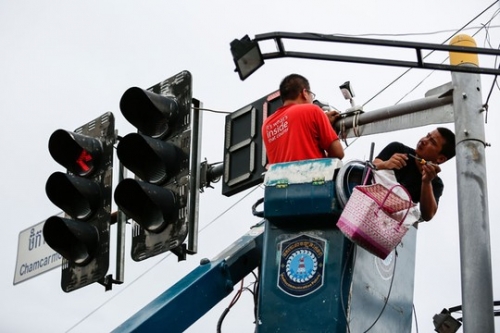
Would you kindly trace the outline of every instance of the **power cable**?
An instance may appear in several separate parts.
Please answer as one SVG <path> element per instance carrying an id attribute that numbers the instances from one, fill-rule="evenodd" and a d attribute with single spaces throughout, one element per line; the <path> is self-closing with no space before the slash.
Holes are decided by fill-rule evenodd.
<path id="1" fill-rule="evenodd" d="M 439 30 L 427 32 L 417 33 L 419 32 L 413 33 L 412 32 L 406 33 L 386 33 L 388 34 L 380 33 L 376 33 L 356 34 L 335 34 L 336 36 L 355 37 L 399 37 L 418 36 L 422 36 L 433 35 L 450 32 L 456 32 L 456 29 L 447 29 L 445 30 Z M 481 27 L 477 26 L 473 26 L 475 27 L 470 27 L 462 29 L 463 31 L 470 30 L 474 30 Z M 500 25 L 495 25 L 490 28 L 500 28 Z"/>
<path id="2" fill-rule="evenodd" d="M 383 306 L 378 316 L 369 328 L 364 331 L 363 333 L 365 333 L 371 330 L 378 321 L 384 312 L 386 307 L 388 303 L 389 298 L 391 294 L 392 289 L 395 275 L 396 275 L 396 266 L 398 254 L 396 250 L 394 253 L 394 262 L 393 273 L 391 279 L 389 288 L 388 293 Z"/>
<path id="3" fill-rule="evenodd" d="M 351 333 L 348 317 L 346 310 L 347 308 L 344 302 L 343 287 L 344 283 L 344 279 L 348 264 L 349 260 L 351 259 L 351 255 L 354 253 L 353 259 L 351 267 L 354 269 L 357 249 L 357 245 L 353 243 L 351 243 L 351 244 L 342 269 L 340 284 L 340 299 L 343 312 L 346 323 L 347 333 Z"/>
<path id="4" fill-rule="evenodd" d="M 228 114 L 233 113 L 229 111 L 227 111 L 217 110 L 205 108 L 193 107 L 193 109 L 202 111 L 206 111 L 215 113 Z"/>
<path id="5" fill-rule="evenodd" d="M 416 310 L 414 303 L 412 307 L 415 320 L 416 333 L 419 333 L 418 322 Z"/>
<path id="6" fill-rule="evenodd" d="M 435 73 L 435 70 L 432 70 L 425 78 L 421 80 L 418 84 L 395 103 L 396 106 L 398 104 L 411 93 L 418 87 L 433 74 Z M 482 29 L 485 29 L 486 35 L 487 37 L 488 35 L 488 29 L 490 29 L 485 27 L 500 13 L 498 9 L 492 16 L 488 22 L 480 27 L 471 37 L 475 37 Z M 447 60 L 449 59 L 449 56 L 442 60 L 441 63 L 442 64 Z M 442 43 L 440 44 L 443 44 L 453 37 L 450 37 Z M 424 59 L 428 56 L 434 52 L 435 51 L 431 51 L 429 54 L 424 57 Z M 496 82 L 497 75 L 495 75 L 493 82 Z M 496 59 L 495 57 L 495 61 L 496 63 Z M 488 100 L 487 102 L 484 104 L 487 104 Z M 458 30 L 456 33 L 459 32 Z M 491 90 L 490 93 L 491 95 Z"/>
<path id="7" fill-rule="evenodd" d="M 485 118 L 485 123 L 487 123 L 488 109 L 489 101 L 495 86 L 500 90 L 500 87 L 497 80 L 498 75 L 495 75 L 492 81 L 492 83 L 485 102 L 484 107 L 486 111 Z M 489 34 L 489 30 L 491 26 L 491 23 L 492 19 L 500 13 L 500 10 L 497 10 L 490 21 L 485 24 L 485 30 L 486 34 L 485 39 L 485 43 L 489 43 L 488 44 L 492 49 L 492 47 Z M 494 66 L 497 67 L 497 63 L 498 57 L 495 57 L 495 61 Z M 500 43 L 497 48 L 498 50 L 500 47 Z"/>
<path id="8" fill-rule="evenodd" d="M 460 28 L 454 34 L 449 37 L 444 41 L 440 44 L 443 44 L 450 40 L 456 33 L 461 31 L 463 30 L 474 21 L 479 17 L 482 15 L 498 2 L 500 1 L 498 0 L 497 0 L 487 7 L 487 8 L 477 15 L 471 20 Z M 363 104 L 363 107 L 374 99 L 396 82 L 400 79 L 410 71 L 413 69 L 409 68 L 400 75 L 381 90 L 367 101 Z M 435 51 L 430 51 L 427 55 L 422 58 L 425 59 L 433 53 Z"/>
<path id="9" fill-rule="evenodd" d="M 240 283 L 240 287 L 235 294 L 228 307 L 224 310 L 219 319 L 217 323 L 217 333 L 221 333 L 221 331 L 222 323 L 226 316 L 230 310 L 239 299 L 240 298 L 243 291 L 244 278 L 243 278 Z"/>
<path id="10" fill-rule="evenodd" d="M 414 68 L 409 68 L 383 88 L 373 96 L 369 99 L 362 105 L 363 107 L 380 95 L 391 86 L 399 80 L 411 70 Z M 472 28 L 467 28 L 467 26 L 482 15 L 487 11 L 494 5 L 500 1 L 500 0 L 497 0 L 476 16 L 466 24 L 457 30 L 456 30 L 454 34 L 441 43 L 442 44 L 446 43 L 449 40 L 457 33 L 464 30 Z M 419 86 L 432 75 L 435 71 L 434 70 L 422 80 L 412 89 L 408 92 L 393 105 L 398 104 Z M 492 16 L 488 22 L 480 27 L 476 27 L 479 29 L 473 36 L 477 35 L 485 26 L 491 24 L 491 21 L 499 14 L 500 10 L 497 10 Z M 355 137 L 350 144 L 346 144 L 345 150 L 351 145 L 356 142 L 359 137 Z M 434 51 L 430 51 L 423 59 L 425 59 L 431 55 Z M 491 94 L 492 89 L 491 87 L 487 100 L 488 101 Z M 496 81 L 496 75 L 492 85 L 494 85 Z M 378 34 L 366 34 L 367 36 L 369 35 L 373 36 Z M 361 35 L 346 35 L 349 36 L 363 36 Z M 392 35 L 387 36 L 397 36 L 397 34 Z M 485 103 L 486 109 L 487 111 L 487 103 Z M 442 61 L 442 64 L 445 60 L 449 58 L 447 58 Z M 487 120 L 487 113 L 486 118 Z"/>
<path id="11" fill-rule="evenodd" d="M 219 319 L 217 325 L 217 333 L 221 333 L 222 323 L 232 307 L 235 305 L 240 298 L 243 291 L 247 291 L 251 293 L 254 301 L 254 309 L 255 323 L 257 316 L 257 310 L 256 303 L 258 294 L 257 290 L 258 286 L 258 276 L 252 271 L 251 273 L 253 274 L 256 280 L 249 285 L 253 285 L 253 290 L 248 286 L 244 287 L 244 279 L 241 280 L 240 287 L 235 294 L 228 307 L 224 310 Z"/>
<path id="12" fill-rule="evenodd" d="M 346 311 L 346 307 L 344 303 L 343 288 L 343 283 L 346 270 L 348 262 L 352 254 L 354 253 L 353 261 L 352 265 L 352 269 L 354 269 L 357 249 L 357 245 L 351 243 L 351 247 L 349 250 L 342 270 L 340 284 L 340 299 L 346 324 L 347 332 L 351 333 L 350 325 L 348 319 Z M 384 297 L 384 304 L 379 314 L 372 324 L 362 333 L 368 333 L 375 325 L 377 323 L 384 312 L 389 300 L 391 293 L 396 272 L 396 265 L 398 253 L 394 250 L 394 263 L 393 270 L 389 287 L 388 293 L 386 297 Z M 416 332 L 418 333 L 418 328 Z"/>

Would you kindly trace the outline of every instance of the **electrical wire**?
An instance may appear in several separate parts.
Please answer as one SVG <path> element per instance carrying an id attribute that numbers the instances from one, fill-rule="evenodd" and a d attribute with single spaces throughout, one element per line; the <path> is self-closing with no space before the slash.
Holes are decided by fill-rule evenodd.
<path id="1" fill-rule="evenodd" d="M 100 305 L 89 313 L 79 321 L 75 324 L 65 331 L 66 333 L 71 331 L 88 318 L 100 309 L 105 305 L 118 296 L 133 285 L 136 282 L 148 273 L 159 264 L 164 260 L 171 255 L 171 252 L 170 252 L 162 258 L 156 263 L 142 273 L 133 280 L 122 289 L 105 301 Z"/>
<path id="2" fill-rule="evenodd" d="M 341 304 L 344 316 L 346 323 L 347 333 L 351 333 L 347 313 L 347 308 L 344 302 L 343 287 L 344 283 L 344 279 L 348 264 L 349 260 L 351 260 L 351 256 L 354 253 L 352 265 L 352 269 L 354 269 L 355 265 L 355 260 L 356 256 L 355 254 L 357 251 L 357 245 L 351 242 L 349 250 L 342 269 L 340 284 L 340 296 Z"/>
<path id="3" fill-rule="evenodd" d="M 335 34 L 336 36 L 355 37 L 397 37 L 420 36 L 424 36 L 433 35 L 450 32 L 456 32 L 456 29 L 448 29 L 446 30 L 439 30 L 427 32 L 418 32 L 398 33 L 394 34 L 394 33 L 377 33 L 355 34 Z M 477 26 L 465 28 L 461 29 L 464 31 L 470 30 L 474 30 L 481 27 Z M 490 28 L 500 28 L 500 25 L 495 25 Z"/>
<path id="4" fill-rule="evenodd" d="M 348 263 L 352 254 L 354 253 L 353 258 L 352 268 L 354 269 L 357 249 L 357 245 L 353 244 L 349 250 L 342 270 L 340 284 L 340 298 L 344 316 L 346 323 L 347 332 L 351 333 L 350 326 L 347 314 L 346 306 L 344 302 L 343 289 L 343 283 Z M 366 333 L 371 330 L 378 321 L 384 312 L 389 300 L 391 293 L 395 276 L 396 275 L 397 251 L 395 251 L 394 265 L 390 283 L 388 293 L 386 298 L 385 296 L 384 304 L 379 314 L 372 324 L 362 333 Z M 416 317 L 416 311 L 415 313 L 415 319 Z M 418 333 L 418 326 L 417 328 L 417 333 Z"/>
<path id="5" fill-rule="evenodd" d="M 433 74 L 437 71 L 433 70 L 429 72 L 429 74 L 416 85 L 395 103 L 396 106 L 398 104 L 411 93 L 418 87 Z M 471 37 L 475 37 L 480 31 L 484 29 L 486 33 L 486 36 L 488 36 L 488 29 L 490 29 L 485 27 L 490 24 L 493 19 L 500 13 L 500 10 L 497 10 L 492 16 L 488 22 L 480 27 Z M 441 65 L 442 64 L 449 59 L 449 56 L 447 57 L 441 61 Z M 424 57 L 424 59 L 434 52 L 435 51 L 430 51 L 429 54 Z M 451 36 L 441 44 L 443 44 L 453 37 Z M 496 82 L 497 75 L 495 75 L 493 82 Z M 489 99 L 489 95 L 488 98 L 486 102 L 485 101 L 486 106 Z M 458 30 L 455 34 L 457 33 L 463 30 Z M 498 57 L 495 57 L 495 63 L 497 58 Z M 477 17 L 473 19 L 474 21 Z M 491 95 L 491 91 L 490 89 L 490 93 Z M 484 37 L 487 38 L 489 37 Z"/>
<path id="6" fill-rule="evenodd" d="M 498 2 L 500 0 L 496 0 L 490 5 L 480 13 L 467 23 L 457 30 L 454 34 L 449 37 L 444 41 L 440 44 L 443 44 L 450 40 L 456 33 L 462 31 L 467 28 L 468 24 L 469 25 L 479 17 L 482 15 Z M 410 71 L 413 69 L 411 68 L 410 68 L 406 70 L 400 75 L 377 93 L 367 101 L 363 104 L 363 107 L 386 90 Z M 427 55 L 422 58 L 425 59 L 433 53 L 435 51 L 430 51 Z M 402 99 L 401 99 L 397 102 L 399 103 Z M 482 26 L 481 29 L 483 28 Z"/>
<path id="7" fill-rule="evenodd" d="M 193 107 L 193 109 L 202 111 L 206 111 L 216 113 L 226 114 L 230 114 L 233 112 L 228 111 L 224 111 L 211 109 L 205 108 Z"/>
<path id="8" fill-rule="evenodd" d="M 223 321 L 230 310 L 239 299 L 244 289 L 243 287 L 244 283 L 244 278 L 243 278 L 240 283 L 240 287 L 235 294 L 228 307 L 224 310 L 219 319 L 217 323 L 217 333 L 221 333 L 221 329 Z"/>
<path id="9" fill-rule="evenodd" d="M 416 333 L 419 333 L 418 322 L 417 315 L 416 311 L 415 304 L 413 304 L 413 312 L 415 320 L 415 323 Z"/>
<path id="10" fill-rule="evenodd" d="M 495 86 L 500 90 L 500 87 L 497 80 L 498 75 L 495 75 L 492 81 L 492 83 L 485 102 L 484 107 L 486 111 L 485 119 L 485 123 L 487 123 L 488 108 L 489 102 L 491 96 Z M 494 14 L 491 20 L 484 25 L 486 34 L 484 43 L 488 43 L 488 45 L 492 48 L 493 48 L 491 44 L 489 33 L 489 29 L 491 28 L 491 23 L 492 19 L 500 13 L 500 9 L 494 13 Z M 497 67 L 497 63 L 498 57 L 495 57 L 495 62 L 494 66 Z M 500 45 L 496 49 L 500 49 Z"/>
<path id="11" fill-rule="evenodd" d="M 253 274 L 255 278 L 255 282 L 253 286 L 254 308 L 254 324 L 257 324 L 258 318 L 258 300 L 260 285 L 260 266 L 258 266 L 257 269 L 257 274 L 255 274 L 252 270 L 252 274 Z"/>
<path id="12" fill-rule="evenodd" d="M 249 285 L 254 285 L 252 290 L 249 286 L 243 287 L 244 283 L 244 279 L 241 280 L 240 287 L 235 294 L 228 307 L 224 310 L 219 319 L 217 325 L 217 333 L 221 333 L 222 323 L 232 307 L 235 305 L 242 295 L 243 291 L 247 291 L 251 293 L 254 301 L 254 313 L 255 319 L 254 323 L 256 322 L 257 316 L 257 309 L 258 287 L 258 283 L 259 279 L 257 275 L 253 271 L 251 272 L 255 278 L 254 282 Z"/>
<path id="13" fill-rule="evenodd" d="M 378 321 L 382 315 L 388 303 L 389 298 L 391 294 L 393 284 L 395 275 L 396 275 L 396 267 L 398 254 L 397 251 L 395 251 L 393 272 L 389 288 L 388 293 L 383 306 L 378 316 L 369 328 L 362 333 L 365 333 L 371 330 Z"/>
<path id="14" fill-rule="evenodd" d="M 250 191 L 245 195 L 224 211 L 216 217 L 210 222 L 200 229 L 200 232 L 204 230 L 220 218 L 230 210 L 233 208 L 260 187 L 260 184 L 256 186 Z"/>
<path id="15" fill-rule="evenodd" d="M 391 86 L 399 80 L 411 70 L 414 68 L 410 68 L 406 70 L 392 81 L 373 96 L 364 103 L 363 102 L 362 107 L 366 106 L 370 102 L 380 95 Z M 453 35 L 449 37 L 443 42 L 441 44 L 445 43 L 449 40 L 458 32 L 473 28 L 467 28 L 468 25 L 482 15 L 500 0 L 497 0 L 480 13 L 461 28 L 456 31 Z M 413 88 L 397 101 L 394 105 L 398 104 L 433 74 L 436 70 L 433 70 Z M 491 22 L 498 14 L 500 10 L 497 10 L 488 21 L 488 22 L 480 27 L 476 27 L 479 29 L 473 36 L 477 35 L 486 26 L 490 27 Z M 487 100 L 485 104 L 485 110 L 488 111 L 488 102 L 495 84 L 496 83 L 499 90 L 498 84 L 495 75 Z M 345 150 L 358 140 L 359 137 L 354 138 L 349 145 L 347 142 L 347 138 L 345 136 L 344 141 L 346 147 L 343 149 Z M 423 59 L 425 59 L 431 55 L 434 51 L 430 51 Z M 448 58 L 447 56 L 441 63 L 444 63 Z M 361 35 L 345 35 L 348 36 L 363 36 Z M 368 36 L 370 35 L 373 36 L 378 34 L 366 34 Z M 487 112 L 486 114 L 485 120 L 487 123 Z M 396 35 L 386 35 L 389 36 L 398 36 Z"/>
<path id="16" fill-rule="evenodd" d="M 500 306 L 500 301 L 496 300 L 498 301 L 493 301 L 493 313 L 495 317 L 496 317 L 500 316 L 500 310 L 495 309 L 496 306 Z M 449 313 L 452 313 L 457 312 L 462 313 L 462 305 L 457 305 L 459 306 L 450 307 L 448 310 Z M 463 322 L 463 318 L 461 317 L 459 318 L 457 318 L 457 320 Z"/>

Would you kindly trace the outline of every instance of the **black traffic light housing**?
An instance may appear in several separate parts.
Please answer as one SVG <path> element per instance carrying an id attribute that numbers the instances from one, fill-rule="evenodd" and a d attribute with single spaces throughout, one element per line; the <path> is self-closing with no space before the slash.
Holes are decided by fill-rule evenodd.
<path id="1" fill-rule="evenodd" d="M 222 190 L 222 194 L 226 196 L 231 196 L 263 182 L 263 173 L 266 171 L 267 159 L 265 148 L 262 140 L 261 128 L 264 120 L 283 105 L 279 91 L 275 91 L 253 102 L 226 116 L 225 127 L 224 152 L 224 169 Z"/>
<path id="2" fill-rule="evenodd" d="M 179 260 L 185 259 L 185 253 L 196 253 L 195 249 L 186 248 L 184 242 L 189 232 L 197 232 L 189 229 L 190 225 L 197 224 L 197 215 L 198 193 L 200 181 L 199 176 L 200 112 L 193 112 L 192 85 L 191 73 L 183 71 L 145 90 L 137 87 L 129 88 L 123 95 L 120 102 L 120 108 L 125 118 L 137 129 L 137 133 L 131 133 L 120 139 L 117 148 L 117 154 L 121 163 L 135 175 L 135 179 L 125 179 L 118 184 L 115 190 L 114 199 L 119 208 L 132 220 L 132 244 L 131 255 L 133 260 L 140 261 L 170 250 L 179 256 Z"/>
<path id="3" fill-rule="evenodd" d="M 96 282 L 103 282 L 109 266 L 109 236 L 112 195 L 113 145 L 115 141 L 114 124 L 114 118 L 112 113 L 108 112 L 71 132 L 61 129 L 54 131 L 49 140 L 49 151 L 54 160 L 67 169 L 67 173 L 55 172 L 48 179 L 46 185 L 46 193 L 49 199 L 65 213 L 65 217 L 53 216 L 47 219 L 43 228 L 44 238 L 48 245 L 63 256 L 61 287 L 66 293 Z"/>

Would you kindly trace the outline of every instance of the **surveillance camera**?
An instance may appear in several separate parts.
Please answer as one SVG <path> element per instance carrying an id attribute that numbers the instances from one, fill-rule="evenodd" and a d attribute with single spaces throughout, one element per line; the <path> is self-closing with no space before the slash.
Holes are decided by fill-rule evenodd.
<path id="1" fill-rule="evenodd" d="M 350 81 L 346 81 L 345 83 L 339 86 L 340 89 L 345 99 L 350 100 L 355 96 L 354 92 L 350 84 Z"/>

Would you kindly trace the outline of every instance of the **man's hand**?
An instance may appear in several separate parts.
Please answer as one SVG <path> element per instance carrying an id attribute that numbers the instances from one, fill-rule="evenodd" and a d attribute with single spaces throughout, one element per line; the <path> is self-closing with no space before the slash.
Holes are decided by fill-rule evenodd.
<path id="1" fill-rule="evenodd" d="M 422 182 L 431 182 L 437 175 L 441 170 L 439 166 L 440 165 L 435 164 L 427 163 L 423 165 L 422 166 Z"/>
<path id="2" fill-rule="evenodd" d="M 408 158 L 407 154 L 401 153 L 394 153 L 389 160 L 382 162 L 383 164 L 382 169 L 398 170 L 406 166 Z M 377 165 L 376 163 L 377 167 L 380 167 Z"/>
<path id="3" fill-rule="evenodd" d="M 334 124 L 341 116 L 339 112 L 335 110 L 332 110 L 330 111 L 325 112 L 329 120 L 333 127 Z"/>

